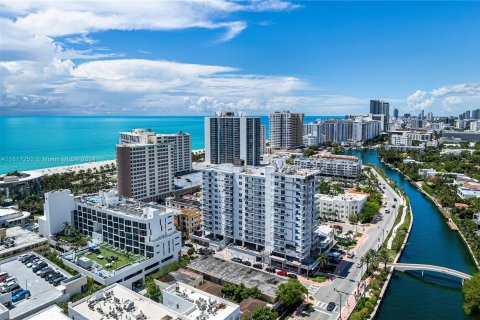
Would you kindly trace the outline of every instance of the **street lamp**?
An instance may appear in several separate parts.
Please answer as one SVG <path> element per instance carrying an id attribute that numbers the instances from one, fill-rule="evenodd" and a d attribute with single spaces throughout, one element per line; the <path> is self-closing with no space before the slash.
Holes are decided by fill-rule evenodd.
<path id="1" fill-rule="evenodd" d="M 338 293 L 340 298 L 339 314 L 339 316 L 340 320 L 342 319 L 342 299 L 341 292 L 335 288 L 334 287 L 334 291 Z"/>

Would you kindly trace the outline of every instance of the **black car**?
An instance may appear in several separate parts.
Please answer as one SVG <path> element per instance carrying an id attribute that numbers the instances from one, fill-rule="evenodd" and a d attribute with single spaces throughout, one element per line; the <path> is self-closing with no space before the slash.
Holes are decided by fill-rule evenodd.
<path id="1" fill-rule="evenodd" d="M 185 243 L 185 246 L 191 248 L 193 247 L 193 244 L 191 243 Z"/>
<path id="2" fill-rule="evenodd" d="M 287 276 L 292 279 L 297 279 L 297 275 L 292 273 L 288 273 Z"/>
<path id="3" fill-rule="evenodd" d="M 333 302 L 329 302 L 326 308 L 326 310 L 330 312 L 334 310 L 336 306 L 337 305 Z"/>
<path id="4" fill-rule="evenodd" d="M 31 255 L 29 256 L 25 259 L 24 259 L 21 261 L 25 264 L 27 264 L 34 260 L 36 257 L 35 255 Z"/>
<path id="5" fill-rule="evenodd" d="M 50 281 L 51 279 L 56 277 L 60 275 L 61 275 L 61 273 L 57 271 L 58 272 L 53 272 L 46 276 L 45 279 L 46 281 Z"/>
<path id="6" fill-rule="evenodd" d="M 25 256 L 20 259 L 20 261 L 23 263 L 27 263 L 25 262 L 33 258 L 36 255 L 30 254 L 29 254 Z"/>
<path id="7" fill-rule="evenodd" d="M 41 275 L 40 273 L 40 277 L 45 278 L 49 275 L 55 272 L 53 269 L 51 269 L 47 271 L 42 273 Z"/>
<path id="8" fill-rule="evenodd" d="M 33 272 L 36 272 L 46 267 L 47 265 L 47 263 L 46 262 L 42 262 L 38 264 L 32 268 Z"/>
<path id="9" fill-rule="evenodd" d="M 53 277 L 49 280 L 49 283 L 53 284 L 56 279 L 63 278 L 63 276 L 64 275 L 61 274 L 57 275 Z"/>
<path id="10" fill-rule="evenodd" d="M 62 281 L 68 278 L 65 278 L 67 277 L 62 276 L 57 278 L 53 281 L 53 285 L 56 286 L 58 286 L 60 283 Z"/>
<path id="11" fill-rule="evenodd" d="M 264 270 L 268 271 L 266 272 L 275 273 L 276 271 L 277 270 L 273 267 L 268 267 Z"/>
<path id="12" fill-rule="evenodd" d="M 47 267 L 47 268 L 41 270 L 41 271 L 38 275 L 43 278 L 50 272 L 54 271 L 53 270 L 51 267 Z"/>
<path id="13" fill-rule="evenodd" d="M 248 261 L 244 261 L 241 263 L 247 266 L 251 266 L 251 263 Z"/>
<path id="14" fill-rule="evenodd" d="M 231 261 L 239 263 L 242 263 L 242 259 L 237 257 L 235 257 L 231 259 Z"/>
<path id="15" fill-rule="evenodd" d="M 262 264 L 258 263 L 253 264 L 253 267 L 257 269 L 263 269 L 263 268 Z"/>

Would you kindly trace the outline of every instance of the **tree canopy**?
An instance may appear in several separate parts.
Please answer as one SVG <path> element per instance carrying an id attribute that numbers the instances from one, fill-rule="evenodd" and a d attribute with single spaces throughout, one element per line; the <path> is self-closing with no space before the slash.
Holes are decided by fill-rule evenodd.
<path id="1" fill-rule="evenodd" d="M 464 302 L 463 307 L 466 314 L 471 315 L 476 314 L 476 315 L 480 314 L 480 273 L 476 273 L 471 279 L 465 281 L 462 289 L 464 296 Z"/>
<path id="2" fill-rule="evenodd" d="M 286 283 L 281 284 L 278 289 L 278 296 L 280 303 L 288 307 L 292 307 L 297 305 L 303 301 L 304 297 L 308 292 L 307 288 L 302 285 L 297 279 L 291 279 Z"/>

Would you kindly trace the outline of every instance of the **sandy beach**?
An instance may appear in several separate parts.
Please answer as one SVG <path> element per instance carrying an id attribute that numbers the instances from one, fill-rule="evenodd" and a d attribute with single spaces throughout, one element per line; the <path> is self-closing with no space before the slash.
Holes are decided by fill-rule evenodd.
<path id="1" fill-rule="evenodd" d="M 115 159 L 111 160 L 108 160 L 92 162 L 63 166 L 54 167 L 24 171 L 26 173 L 33 172 L 40 173 L 44 175 L 48 175 L 69 172 L 77 172 L 81 170 L 86 170 L 90 169 L 92 170 L 101 166 L 116 164 L 116 160 Z M 197 149 L 192 151 L 193 154 L 197 154 L 204 153 L 206 149 Z"/>

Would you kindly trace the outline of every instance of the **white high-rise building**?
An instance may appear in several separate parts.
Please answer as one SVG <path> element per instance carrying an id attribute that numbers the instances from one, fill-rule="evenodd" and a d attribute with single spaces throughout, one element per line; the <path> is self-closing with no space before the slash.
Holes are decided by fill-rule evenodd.
<path id="1" fill-rule="evenodd" d="M 247 117 L 245 113 L 241 112 L 236 115 L 232 112 L 216 112 L 215 117 L 205 117 L 205 162 L 213 164 L 231 163 L 256 166 L 260 164 L 261 150 L 261 139 L 260 117 Z"/>
<path id="2" fill-rule="evenodd" d="M 135 129 L 130 132 L 122 132 L 120 136 L 120 140 L 116 147 L 117 163 L 118 190 L 121 195 L 145 201 L 156 201 L 165 197 L 174 190 L 174 176 L 181 173 L 185 173 L 191 171 L 191 139 L 190 134 L 179 132 L 176 134 L 159 134 L 155 133 L 150 130 L 139 129 Z"/>
<path id="3" fill-rule="evenodd" d="M 264 252 L 269 258 L 273 265 L 278 260 L 308 269 L 311 263 L 311 253 L 316 247 L 317 237 L 315 233 L 318 222 L 318 209 L 315 203 L 315 192 L 318 179 L 318 171 L 309 169 L 301 169 L 291 166 L 277 167 L 272 165 L 263 167 L 242 167 L 230 165 L 212 165 L 203 168 L 203 198 L 202 203 L 203 225 L 204 231 L 225 244 L 233 243 Z"/>
<path id="4" fill-rule="evenodd" d="M 279 148 L 290 149 L 300 147 L 303 145 L 302 136 L 303 138 L 303 123 L 304 113 L 291 113 L 287 110 L 282 112 L 276 112 L 269 115 L 269 130 L 270 148 Z"/>
<path id="5" fill-rule="evenodd" d="M 303 139 L 305 145 L 316 145 L 328 142 L 338 143 L 355 142 L 361 142 L 373 139 L 380 135 L 381 129 L 381 122 L 376 120 L 372 120 L 371 117 L 356 117 L 353 119 L 332 119 L 316 120 L 315 122 L 304 125 L 304 135 Z"/>

